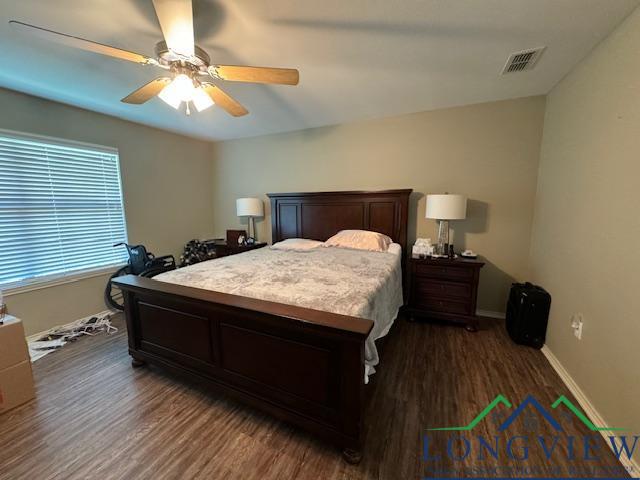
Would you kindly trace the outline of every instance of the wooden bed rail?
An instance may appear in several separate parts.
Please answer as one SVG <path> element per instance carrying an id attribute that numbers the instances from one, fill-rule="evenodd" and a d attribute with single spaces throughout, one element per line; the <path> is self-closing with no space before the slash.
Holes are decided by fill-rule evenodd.
<path id="1" fill-rule="evenodd" d="M 340 446 L 347 462 L 358 462 L 361 457 L 361 424 L 364 394 L 364 343 L 373 325 L 370 320 L 167 283 L 151 279 L 128 275 L 113 281 L 124 293 L 130 353 L 135 367 L 146 363 L 157 364 L 175 373 L 198 380 L 282 419 L 304 428 Z"/>

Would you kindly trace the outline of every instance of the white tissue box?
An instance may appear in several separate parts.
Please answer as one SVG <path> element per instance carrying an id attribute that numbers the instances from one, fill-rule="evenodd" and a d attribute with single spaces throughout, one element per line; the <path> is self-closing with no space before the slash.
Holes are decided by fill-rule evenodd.
<path id="1" fill-rule="evenodd" d="M 414 245 L 412 248 L 412 256 L 414 257 L 427 256 L 432 254 L 433 252 L 433 246 L 431 245 Z"/>

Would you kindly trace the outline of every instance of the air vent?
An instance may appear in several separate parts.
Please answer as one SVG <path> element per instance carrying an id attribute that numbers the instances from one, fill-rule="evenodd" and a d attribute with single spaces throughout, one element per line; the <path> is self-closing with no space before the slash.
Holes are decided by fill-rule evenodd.
<path id="1" fill-rule="evenodd" d="M 502 71 L 502 75 L 510 73 L 519 72 L 532 69 L 535 65 L 544 51 L 546 47 L 539 47 L 532 49 L 525 50 L 518 52 L 512 53 L 509 57 Z"/>

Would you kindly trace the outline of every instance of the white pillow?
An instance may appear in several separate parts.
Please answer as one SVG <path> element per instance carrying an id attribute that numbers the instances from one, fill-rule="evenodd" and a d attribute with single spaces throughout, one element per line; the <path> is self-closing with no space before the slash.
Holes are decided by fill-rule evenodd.
<path id="1" fill-rule="evenodd" d="M 319 241 L 312 240 L 299 238 L 291 238 L 276 243 L 271 246 L 271 249 L 280 250 L 289 250 L 304 251 L 313 249 L 318 247 L 322 245 L 323 243 Z"/>
<path id="2" fill-rule="evenodd" d="M 400 244 L 396 243 L 391 243 L 388 248 L 387 253 L 390 253 L 399 256 L 402 254 L 402 248 Z"/>
<path id="3" fill-rule="evenodd" d="M 391 238 L 383 234 L 375 232 L 363 230 L 342 230 L 324 242 L 324 246 L 329 247 L 337 247 L 373 251 L 382 252 L 386 252 L 392 242 Z"/>

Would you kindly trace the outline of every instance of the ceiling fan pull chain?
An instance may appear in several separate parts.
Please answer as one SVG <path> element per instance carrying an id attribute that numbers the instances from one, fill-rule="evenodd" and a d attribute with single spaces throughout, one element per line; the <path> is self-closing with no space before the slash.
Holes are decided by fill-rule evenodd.
<path id="1" fill-rule="evenodd" d="M 191 113 L 189 105 L 190 102 L 186 102 L 186 114 L 188 117 Z"/>

